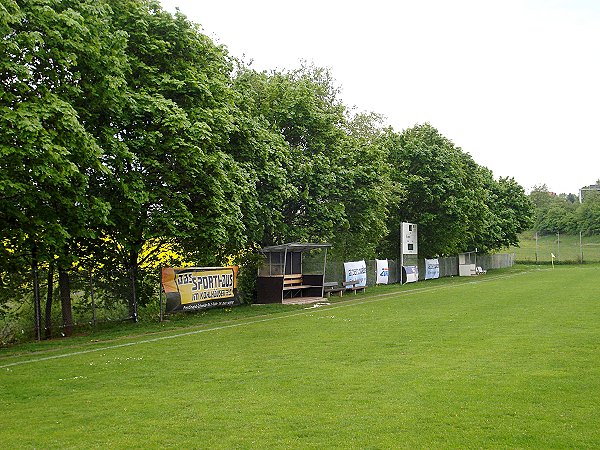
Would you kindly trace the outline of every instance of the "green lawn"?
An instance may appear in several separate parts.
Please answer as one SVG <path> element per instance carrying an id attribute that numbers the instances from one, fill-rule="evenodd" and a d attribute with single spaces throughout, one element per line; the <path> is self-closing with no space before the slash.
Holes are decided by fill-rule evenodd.
<path id="1" fill-rule="evenodd" d="M 369 289 L 367 294 L 343 298 L 342 302 L 316 309 L 266 309 L 264 316 L 254 313 L 262 307 L 248 308 L 254 316 L 237 315 L 230 320 L 96 343 L 77 341 L 78 345 L 23 352 L 16 347 L 0 352 L 0 435 L 3 448 L 497 448 L 600 448 L 600 311 L 599 264 L 492 271 L 478 278 L 454 278 L 417 283 L 408 287 L 391 286 Z"/>
<path id="2" fill-rule="evenodd" d="M 582 256 L 584 262 L 600 262 L 600 235 L 594 236 L 583 236 L 581 240 L 579 235 L 556 234 L 543 236 L 538 236 L 536 249 L 536 244 L 535 233 L 527 232 L 519 235 L 519 247 L 511 247 L 510 251 L 515 253 L 516 260 L 522 262 L 552 262 L 551 254 L 555 255 L 555 262 L 581 262 Z"/>

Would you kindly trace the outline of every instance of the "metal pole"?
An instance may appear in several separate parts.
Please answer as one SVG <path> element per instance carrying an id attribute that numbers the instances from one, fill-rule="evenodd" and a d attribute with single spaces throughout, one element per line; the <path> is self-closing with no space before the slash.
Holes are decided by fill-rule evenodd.
<path id="1" fill-rule="evenodd" d="M 535 257 L 536 265 L 538 262 L 538 234 L 536 231 L 535 236 Z"/>
<path id="2" fill-rule="evenodd" d="M 404 255 L 403 250 L 403 246 L 404 238 L 403 233 L 404 227 L 402 222 L 400 227 L 401 231 L 400 246 L 400 283 L 402 286 L 403 282 L 402 275 L 403 275 Z"/>
<path id="3" fill-rule="evenodd" d="M 583 255 L 582 238 L 582 231 L 580 231 L 580 262 L 583 263 Z"/>
<path id="4" fill-rule="evenodd" d="M 325 249 L 324 263 L 323 272 L 322 294 L 321 297 L 324 297 L 324 285 L 326 272 L 327 256 L 327 252 L 328 250 L 326 246 Z"/>

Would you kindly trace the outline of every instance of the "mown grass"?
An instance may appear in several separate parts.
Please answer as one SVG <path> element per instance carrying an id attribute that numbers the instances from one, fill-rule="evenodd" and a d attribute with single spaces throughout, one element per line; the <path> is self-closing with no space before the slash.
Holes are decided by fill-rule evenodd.
<path id="1" fill-rule="evenodd" d="M 552 261 L 551 254 L 555 255 L 555 262 L 600 262 L 600 235 L 590 236 L 582 236 L 581 243 L 579 234 L 575 235 L 571 235 L 567 234 L 538 236 L 536 249 L 536 242 L 535 233 L 531 232 L 526 232 L 519 235 L 519 246 L 510 248 L 510 252 L 515 252 L 515 257 L 517 261 L 524 262 L 536 262 L 547 263 Z"/>
<path id="2" fill-rule="evenodd" d="M 23 353 L 14 348 L 6 350 L 0 362 L 0 426 L 3 448 L 401 448 L 600 448 L 600 416 L 596 413 L 600 398 L 600 307 L 598 281 L 600 265 L 490 272 L 481 278 L 437 280 L 404 287 L 386 286 L 323 308 L 266 311 L 262 314 L 156 333 L 116 339 L 53 352 Z"/>

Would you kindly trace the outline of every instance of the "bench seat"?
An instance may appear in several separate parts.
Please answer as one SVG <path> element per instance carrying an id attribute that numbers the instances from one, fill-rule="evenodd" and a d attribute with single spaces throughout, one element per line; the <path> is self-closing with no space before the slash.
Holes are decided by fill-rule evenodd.
<path id="1" fill-rule="evenodd" d="M 284 292 L 286 290 L 301 289 L 305 289 L 315 287 L 319 287 L 321 286 L 303 285 L 285 285 L 283 288 Z"/>
<path id="2" fill-rule="evenodd" d="M 358 292 L 365 292 L 366 288 L 365 286 L 357 286 L 355 285 L 359 282 L 355 281 L 349 281 L 343 283 L 344 289 L 351 291 L 355 294 Z"/>

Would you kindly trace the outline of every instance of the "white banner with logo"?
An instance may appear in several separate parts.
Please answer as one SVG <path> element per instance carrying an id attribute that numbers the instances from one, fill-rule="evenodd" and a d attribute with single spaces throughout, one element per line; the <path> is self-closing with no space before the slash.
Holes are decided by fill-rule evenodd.
<path id="1" fill-rule="evenodd" d="M 376 259 L 376 265 L 377 275 L 376 284 L 388 284 L 389 276 L 389 268 L 387 259 L 383 260 Z"/>
<path id="2" fill-rule="evenodd" d="M 425 280 L 432 279 L 436 279 L 440 277 L 439 259 L 435 258 L 437 259 L 425 259 Z"/>
<path id="3" fill-rule="evenodd" d="M 405 275 L 405 279 L 403 281 L 406 283 L 417 282 L 418 280 L 418 266 L 404 266 L 403 269 Z"/>
<path id="4" fill-rule="evenodd" d="M 359 281 L 354 285 L 357 286 L 366 287 L 366 263 L 363 259 L 362 261 L 346 262 L 344 263 L 345 277 L 345 282 L 352 281 Z"/>

